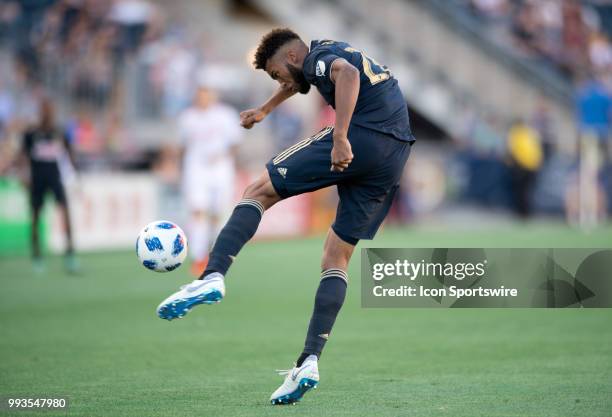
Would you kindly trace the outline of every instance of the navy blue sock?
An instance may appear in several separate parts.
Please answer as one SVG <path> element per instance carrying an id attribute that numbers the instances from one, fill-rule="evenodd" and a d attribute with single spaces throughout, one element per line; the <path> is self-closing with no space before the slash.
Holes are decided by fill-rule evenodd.
<path id="1" fill-rule="evenodd" d="M 346 272 L 336 268 L 323 271 L 321 276 L 321 280 L 315 298 L 314 310 L 310 322 L 305 343 L 304 349 L 297 361 L 297 366 L 301 366 L 304 359 L 309 355 L 313 354 L 319 357 L 328 339 L 337 316 L 343 304 L 345 298 L 347 286 L 347 276 Z"/>
<path id="2" fill-rule="evenodd" d="M 242 199 L 235 208 L 229 220 L 219 234 L 209 256 L 209 260 L 206 268 L 200 279 L 213 272 L 218 272 L 225 276 L 234 259 L 242 248 L 253 236 L 257 229 L 264 212 L 264 207 L 259 201 L 252 199 Z"/>

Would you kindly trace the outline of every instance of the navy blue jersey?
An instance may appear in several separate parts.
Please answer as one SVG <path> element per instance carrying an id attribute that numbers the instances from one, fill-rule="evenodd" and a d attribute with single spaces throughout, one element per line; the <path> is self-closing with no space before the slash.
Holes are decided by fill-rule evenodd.
<path id="1" fill-rule="evenodd" d="M 22 148 L 30 162 L 31 174 L 33 178 L 52 177 L 59 177 L 60 173 L 59 168 L 59 161 L 63 154 L 70 146 L 68 139 L 61 131 L 55 128 L 45 129 L 38 127 L 27 130 L 24 134 Z"/>
<path id="2" fill-rule="evenodd" d="M 361 51 L 353 48 L 347 43 L 328 40 L 311 41 L 310 50 L 304 61 L 303 72 L 307 81 L 316 87 L 328 104 L 335 108 L 335 86 L 330 77 L 332 64 L 336 59 L 343 58 L 357 68 L 360 73 L 360 89 L 355 109 L 351 120 L 351 124 L 386 134 L 402 141 L 415 141 L 410 130 L 408 111 L 406 103 L 396 80 L 385 66 L 379 64 Z"/>

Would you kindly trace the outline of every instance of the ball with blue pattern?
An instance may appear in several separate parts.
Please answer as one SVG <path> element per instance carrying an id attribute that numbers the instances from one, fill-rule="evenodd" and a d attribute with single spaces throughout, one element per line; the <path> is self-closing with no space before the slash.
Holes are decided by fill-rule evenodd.
<path id="1" fill-rule="evenodd" d="M 136 253 L 142 265 L 148 269 L 157 272 L 169 272 L 175 270 L 182 264 L 186 257 L 187 253 L 187 239 L 182 229 L 174 223 L 166 220 L 151 222 L 143 228 L 139 234 L 136 243 Z"/>

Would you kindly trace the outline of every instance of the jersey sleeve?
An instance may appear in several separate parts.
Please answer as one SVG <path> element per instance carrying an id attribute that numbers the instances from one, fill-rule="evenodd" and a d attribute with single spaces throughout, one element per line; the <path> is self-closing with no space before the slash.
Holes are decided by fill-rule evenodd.
<path id="1" fill-rule="evenodd" d="M 315 51 L 308 55 L 304 63 L 304 74 L 308 82 L 309 82 L 318 86 L 322 86 L 326 84 L 333 85 L 331 78 L 331 68 L 334 61 L 340 57 L 330 51 L 324 49 L 320 51 Z"/>

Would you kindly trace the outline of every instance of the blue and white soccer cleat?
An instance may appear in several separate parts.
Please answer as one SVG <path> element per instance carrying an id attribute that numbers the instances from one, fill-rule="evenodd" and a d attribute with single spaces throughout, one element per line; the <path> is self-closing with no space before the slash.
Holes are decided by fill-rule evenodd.
<path id="1" fill-rule="evenodd" d="M 279 371 L 279 375 L 286 375 L 285 379 L 282 385 L 271 395 L 270 400 L 273 405 L 293 404 L 301 400 L 304 394 L 313 388 L 317 387 L 319 381 L 318 360 L 316 355 L 310 355 L 304 361 L 300 367 L 297 366 L 290 370 Z"/>
<path id="2" fill-rule="evenodd" d="M 219 273 L 213 273 L 206 276 L 204 280 L 195 280 L 191 283 L 180 287 L 179 291 L 171 295 L 167 298 L 158 306 L 157 311 L 158 316 L 163 319 L 170 320 L 181 318 L 187 314 L 192 307 L 202 304 L 211 304 L 220 302 L 225 293 L 224 277 Z"/>

